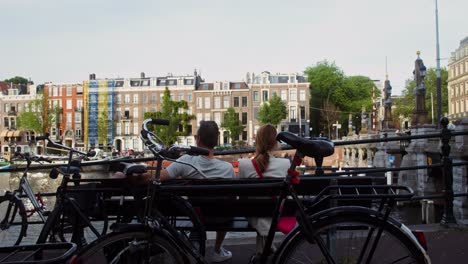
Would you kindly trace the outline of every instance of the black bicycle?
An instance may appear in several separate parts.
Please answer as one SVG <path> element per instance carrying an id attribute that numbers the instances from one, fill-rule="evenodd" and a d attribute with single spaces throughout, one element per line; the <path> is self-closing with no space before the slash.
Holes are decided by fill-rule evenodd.
<path id="1" fill-rule="evenodd" d="M 292 164 L 284 181 L 264 184 L 254 184 L 249 187 L 259 189 L 278 190 L 275 195 L 276 205 L 272 217 L 272 222 L 262 254 L 251 259 L 251 263 L 265 263 L 269 261 L 275 263 L 430 263 L 428 256 L 423 248 L 408 228 L 391 217 L 390 213 L 397 201 L 410 199 L 413 194 L 412 190 L 403 186 L 373 185 L 362 185 L 348 186 L 330 185 L 310 199 L 299 198 L 294 187 L 300 183 L 299 174 L 294 168 L 301 163 L 304 156 L 313 157 L 320 161 L 324 157 L 334 153 L 333 142 L 322 139 L 304 139 L 288 132 L 280 132 L 277 139 L 291 145 L 296 151 Z M 166 149 L 157 136 L 147 128 L 147 124 L 168 125 L 167 120 L 149 119 L 144 121 L 141 137 L 145 144 L 154 154 L 158 162 L 154 180 L 148 187 L 144 223 L 135 225 L 128 224 L 114 232 L 106 235 L 84 248 L 78 255 L 78 260 L 82 263 L 205 263 L 204 259 L 197 249 L 197 245 L 191 243 L 189 239 L 171 225 L 163 214 L 152 206 L 166 190 L 158 179 L 162 161 L 168 156 L 183 150 L 189 153 L 201 153 L 200 149 L 181 146 L 172 146 Z M 278 223 L 286 201 L 293 205 L 296 210 L 297 226 L 288 234 L 274 254 L 271 249 Z M 377 210 L 356 206 L 338 206 L 316 212 L 315 208 L 334 200 L 368 200 L 379 201 L 379 206 Z M 211 185 L 207 188 L 222 190 L 224 186 L 215 186 Z M 170 191 L 175 192 L 178 187 L 171 187 Z"/>
<path id="2" fill-rule="evenodd" d="M 42 136 L 36 137 L 36 140 L 46 140 L 50 146 L 68 151 L 68 161 L 66 165 L 52 168 L 49 174 L 50 179 L 56 179 L 62 174 L 62 179 L 56 193 L 56 199 L 54 207 L 43 226 L 36 242 L 38 244 L 43 244 L 49 242 L 73 242 L 79 248 L 87 244 L 105 234 L 107 230 L 108 220 L 103 207 L 98 207 L 99 214 L 99 218 L 90 215 L 88 208 L 84 208 L 83 204 L 101 204 L 102 200 L 99 196 L 99 192 L 96 192 L 87 185 L 80 184 L 81 179 L 80 168 L 80 162 L 83 157 L 95 155 L 92 153 L 85 153 L 64 145 L 54 142 L 49 139 L 49 134 Z"/>
<path id="3" fill-rule="evenodd" d="M 33 162 L 41 163 L 46 162 L 51 163 L 50 159 L 44 157 L 32 156 L 27 153 L 15 153 L 14 160 L 19 158 L 26 161 L 26 166 L 20 178 L 18 187 L 12 191 L 6 191 L 4 195 L 0 197 L 0 240 L 4 246 L 18 245 L 27 234 L 28 223 L 28 219 L 34 215 L 40 223 L 44 223 L 46 220 L 46 216 L 47 212 L 42 197 L 40 193 L 35 194 L 28 180 L 28 174 L 30 167 Z M 28 200 L 28 202 L 31 206 L 26 209 L 23 197 Z"/>

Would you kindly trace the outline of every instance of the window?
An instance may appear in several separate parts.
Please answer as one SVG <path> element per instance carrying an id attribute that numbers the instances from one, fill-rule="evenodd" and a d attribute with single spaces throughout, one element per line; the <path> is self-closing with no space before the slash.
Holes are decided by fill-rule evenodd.
<path id="1" fill-rule="evenodd" d="M 301 101 L 305 101 L 306 99 L 306 91 L 304 90 L 300 90 L 299 93 L 299 100 Z"/>
<path id="2" fill-rule="evenodd" d="M 145 103 L 143 104 L 147 103 L 148 100 L 147 95 L 148 94 L 142 94 L 142 103 Z"/>
<path id="3" fill-rule="evenodd" d="M 229 108 L 230 106 L 230 97 L 228 96 L 224 96 L 223 101 L 223 107 L 225 108 Z"/>
<path id="4" fill-rule="evenodd" d="M 82 119 L 82 116 L 80 112 L 76 112 L 75 115 L 75 123 L 81 123 Z"/>
<path id="5" fill-rule="evenodd" d="M 262 101 L 264 102 L 269 100 L 268 93 L 268 91 L 267 90 L 263 90 L 262 93 Z"/>
<path id="6" fill-rule="evenodd" d="M 124 103 L 130 103 L 130 95 L 129 94 L 125 94 L 124 97 Z"/>
<path id="7" fill-rule="evenodd" d="M 72 99 L 67 99 L 66 102 L 66 109 L 72 109 Z"/>
<path id="8" fill-rule="evenodd" d="M 210 113 L 205 113 L 204 116 L 205 120 L 204 118 L 205 121 L 210 121 L 211 120 L 211 116 Z"/>
<path id="9" fill-rule="evenodd" d="M 134 104 L 138 104 L 139 103 L 139 99 L 138 96 L 139 98 L 138 94 L 134 94 L 133 97 L 133 102 Z"/>
<path id="10" fill-rule="evenodd" d="M 242 115 L 242 120 L 241 121 L 243 125 L 246 125 L 247 123 L 247 112 L 243 112 Z"/>
<path id="11" fill-rule="evenodd" d="M 144 79 L 146 80 L 142 80 L 141 82 L 141 86 L 150 86 L 150 80 Z"/>
<path id="12" fill-rule="evenodd" d="M 197 97 L 196 103 L 196 107 L 197 109 L 201 109 L 202 107 L 202 98 L 201 97 Z"/>
<path id="13" fill-rule="evenodd" d="M 72 94 L 72 86 L 67 86 L 66 89 L 66 96 L 71 96 Z"/>
<path id="14" fill-rule="evenodd" d="M 289 111 L 290 117 L 290 122 L 296 122 L 297 115 L 296 114 L 296 108 L 295 106 L 291 106 L 290 109 L 290 113 Z"/>
<path id="15" fill-rule="evenodd" d="M 121 94 L 117 94 L 115 98 L 116 98 L 116 103 L 120 104 L 121 102 Z"/>
<path id="16" fill-rule="evenodd" d="M 184 100 L 184 94 L 183 93 L 179 93 L 178 96 L 178 101 L 180 101 Z"/>
<path id="17" fill-rule="evenodd" d="M 297 101 L 297 90 L 295 89 L 291 89 L 290 92 L 290 101 Z"/>
<path id="18" fill-rule="evenodd" d="M 215 112 L 214 115 L 214 120 L 218 125 L 218 127 L 221 123 L 221 113 L 219 112 Z"/>
<path id="19" fill-rule="evenodd" d="M 305 107 L 304 106 L 300 106 L 300 117 L 301 121 L 303 119 L 305 119 Z"/>
<path id="20" fill-rule="evenodd" d="M 138 122 L 134 122 L 136 123 L 133 123 L 133 133 L 134 135 L 138 135 L 139 133 L 139 127 Z"/>
<path id="21" fill-rule="evenodd" d="M 211 99 L 208 97 L 206 97 L 204 98 L 205 104 L 204 108 L 206 109 L 210 109 L 211 108 L 211 104 L 210 103 Z"/>
<path id="22" fill-rule="evenodd" d="M 253 91 L 253 100 L 254 102 L 258 102 L 259 100 L 259 92 L 257 91 Z"/>
<path id="23" fill-rule="evenodd" d="M 75 130 L 75 137 L 77 138 L 81 138 L 82 133 L 81 135 L 81 130 L 82 129 L 78 128 L 76 129 Z"/>
<path id="24" fill-rule="evenodd" d="M 187 95 L 187 102 L 192 102 L 192 95 L 193 94 L 189 93 Z"/>
<path id="25" fill-rule="evenodd" d="M 198 113 L 196 114 L 197 122 L 198 123 L 203 120 L 203 117 L 202 113 Z"/>
<path id="26" fill-rule="evenodd" d="M 239 107 L 239 97 L 234 97 L 234 101 L 233 106 L 235 107 Z"/>
<path id="27" fill-rule="evenodd" d="M 242 140 L 245 141 L 247 140 L 247 131 L 242 131 Z"/>
<path id="28" fill-rule="evenodd" d="M 133 118 L 135 118 L 135 119 L 139 117 L 139 113 L 138 109 L 139 111 L 138 107 L 134 107 L 133 110 Z"/>
<path id="29" fill-rule="evenodd" d="M 124 133 L 125 135 L 129 135 L 130 133 L 130 124 L 131 123 L 128 122 L 124 123 Z"/>
<path id="30" fill-rule="evenodd" d="M 67 129 L 71 128 L 72 126 L 72 114 L 71 112 L 67 112 L 66 115 L 66 125 Z"/>
<path id="31" fill-rule="evenodd" d="M 79 84 L 76 88 L 77 91 L 75 92 L 78 94 L 82 94 L 83 92 L 83 87 L 80 85 Z"/>
<path id="32" fill-rule="evenodd" d="M 192 115 L 193 113 L 193 107 L 192 106 L 188 106 L 187 114 Z"/>
<path id="33" fill-rule="evenodd" d="M 157 101 L 157 94 L 151 94 L 151 99 L 150 103 L 156 103 Z"/>
<path id="34" fill-rule="evenodd" d="M 241 84 L 239 83 L 235 83 L 234 85 L 234 89 L 240 89 L 241 88 Z"/>
<path id="35" fill-rule="evenodd" d="M 287 90 L 281 90 L 281 100 L 286 101 L 287 99 Z"/>
<path id="36" fill-rule="evenodd" d="M 219 97 L 214 97 L 214 108 L 216 109 L 220 109 L 221 107 L 221 98 Z"/>
<path id="37" fill-rule="evenodd" d="M 247 107 L 247 98 L 248 97 L 244 96 L 242 98 L 242 107 Z"/>
<path id="38" fill-rule="evenodd" d="M 184 85 L 193 85 L 193 79 L 184 79 Z"/>

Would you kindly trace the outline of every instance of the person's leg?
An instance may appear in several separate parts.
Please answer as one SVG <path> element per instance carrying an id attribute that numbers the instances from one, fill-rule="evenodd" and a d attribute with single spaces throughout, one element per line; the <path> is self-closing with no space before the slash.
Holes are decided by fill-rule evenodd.
<path id="1" fill-rule="evenodd" d="M 214 247 L 214 251 L 217 253 L 220 253 L 221 247 L 227 232 L 223 231 L 217 231 L 216 234 L 216 238 Z"/>

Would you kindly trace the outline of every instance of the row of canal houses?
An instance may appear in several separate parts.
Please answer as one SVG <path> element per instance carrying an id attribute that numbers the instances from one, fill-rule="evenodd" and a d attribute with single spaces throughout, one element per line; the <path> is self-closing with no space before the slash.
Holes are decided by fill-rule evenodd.
<path id="1" fill-rule="evenodd" d="M 287 103 L 288 116 L 280 125 L 281 130 L 286 130 L 306 136 L 310 134 L 309 105 L 309 84 L 304 76 L 298 73 L 282 74 L 275 74 L 265 71 L 260 74 L 248 73 L 243 81 L 229 81 L 207 82 L 195 71 L 193 75 L 177 76 L 170 74 L 163 77 L 147 77 L 142 72 L 138 78 L 125 78 L 97 79 L 95 74 L 90 74 L 89 79 L 80 83 L 68 84 L 46 83 L 42 85 L 16 85 L 0 82 L 0 148 L 4 158 L 15 151 L 43 153 L 44 148 L 36 143 L 29 143 L 36 135 L 34 131 L 19 129 L 16 124 L 18 115 L 30 108 L 33 112 L 43 110 L 31 108 L 31 102 L 44 96 L 47 100 L 49 111 L 43 114 L 54 115 L 54 120 L 49 129 L 51 139 L 62 142 L 69 146 L 85 151 L 90 148 L 97 147 L 108 149 L 115 148 L 118 152 L 135 151 L 142 151 L 143 147 L 139 135 L 145 112 L 155 112 L 160 110 L 164 90 L 168 87 L 172 101 L 186 100 L 188 104 L 187 112 L 195 116 L 188 129 L 188 136 L 179 138 L 179 143 L 193 145 L 199 120 L 213 120 L 221 124 L 223 115 L 229 107 L 233 107 L 238 115 L 241 123 L 245 128 L 237 141 L 247 145 L 253 145 L 256 131 L 259 126 L 257 119 L 260 106 L 275 94 Z M 220 144 L 234 144 L 229 139 L 227 131 L 221 129 Z"/>

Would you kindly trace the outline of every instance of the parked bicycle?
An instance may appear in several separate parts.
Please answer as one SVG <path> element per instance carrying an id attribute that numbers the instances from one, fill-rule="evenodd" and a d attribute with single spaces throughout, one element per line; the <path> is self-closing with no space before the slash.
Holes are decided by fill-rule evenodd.
<path id="1" fill-rule="evenodd" d="M 43 157 L 31 156 L 27 153 L 15 153 L 15 158 L 20 158 L 26 160 L 26 166 L 20 178 L 18 188 L 12 191 L 6 191 L 4 195 L 0 197 L 0 240 L 3 246 L 18 245 L 27 234 L 28 218 L 35 214 L 38 216 L 40 222 L 44 223 L 46 220 L 46 212 L 41 193 L 35 194 L 31 187 L 28 178 L 28 173 L 32 162 L 42 163 L 46 162 L 50 163 L 52 161 Z M 25 199 L 28 199 L 32 207 L 27 209 L 21 197 L 25 195 Z"/>
<path id="2" fill-rule="evenodd" d="M 28 180 L 28 172 L 33 161 L 38 162 L 50 162 L 48 158 L 18 153 L 16 155 L 26 160 L 26 166 L 20 181 L 18 189 L 12 191 L 7 191 L 4 196 L 0 197 L 0 209 L 1 216 L 0 229 L 0 236 L 3 246 L 17 245 L 21 243 L 22 239 L 28 235 L 28 228 L 29 224 L 43 224 L 43 225 L 36 243 L 43 244 L 47 242 L 74 242 L 80 247 L 84 244 L 97 238 L 106 232 L 107 228 L 107 219 L 102 212 L 99 221 L 99 225 L 92 223 L 88 213 L 80 203 L 85 197 L 89 200 L 98 202 L 99 198 L 94 196 L 94 200 L 89 198 L 93 196 L 86 197 L 82 196 L 90 193 L 78 194 L 82 191 L 86 191 L 86 186 L 82 186 L 81 190 L 79 183 L 81 177 L 79 164 L 82 158 L 89 155 L 93 155 L 93 153 L 85 153 L 52 141 L 49 139 L 48 133 L 44 136 L 38 136 L 35 140 L 47 140 L 52 147 L 64 149 L 69 151 L 67 165 L 56 167 L 50 170 L 49 177 L 56 180 L 59 175 L 62 175 L 61 182 L 56 194 L 54 207 L 52 211 L 46 211 L 40 194 L 35 195 Z M 24 202 L 21 197 L 24 197 L 33 204 L 31 209 L 26 209 Z M 28 221 L 28 216 L 37 215 L 38 221 Z M 70 182 L 73 186 L 68 186 Z"/>
<path id="3" fill-rule="evenodd" d="M 275 195 L 276 206 L 272 216 L 272 222 L 262 254 L 251 259 L 251 263 L 265 263 L 269 261 L 275 263 L 430 263 L 428 256 L 423 248 L 408 228 L 391 217 L 390 213 L 397 201 L 410 199 L 413 194 L 412 190 L 403 186 L 373 185 L 369 186 L 365 185 L 348 186 L 330 185 L 311 199 L 299 198 L 294 187 L 301 181 L 295 167 L 300 165 L 305 155 L 319 160 L 334 153 L 333 142 L 322 139 L 304 139 L 288 132 L 280 132 L 277 139 L 291 145 L 296 151 L 292 164 L 284 181 L 275 183 L 244 185 L 259 190 L 280 190 Z M 135 225 L 127 224 L 120 227 L 117 231 L 106 235 L 79 251 L 78 260 L 82 263 L 187 263 L 194 262 L 207 263 L 193 243 L 169 224 L 167 218 L 153 206 L 164 191 L 164 187 L 159 180 L 162 160 L 168 159 L 167 156 L 184 151 L 194 154 L 201 153 L 200 149 L 177 145 L 166 148 L 155 134 L 147 129 L 147 125 L 151 123 L 158 125 L 167 125 L 168 121 L 156 119 L 148 119 L 144 121 L 141 137 L 146 146 L 152 151 L 158 162 L 154 180 L 148 185 L 144 223 Z M 276 251 L 272 252 L 273 240 L 286 199 L 292 202 L 296 209 L 297 225 L 287 236 Z M 346 200 L 368 200 L 379 201 L 379 206 L 377 210 L 356 206 L 339 206 L 316 212 L 316 208 L 324 204 L 337 199 Z M 210 185 L 206 187 L 219 191 L 233 189 L 234 180 L 230 186 Z M 170 188 L 174 193 L 178 188 Z M 203 186 L 197 186 L 199 191 Z"/>

